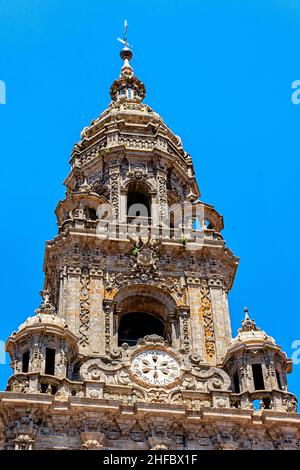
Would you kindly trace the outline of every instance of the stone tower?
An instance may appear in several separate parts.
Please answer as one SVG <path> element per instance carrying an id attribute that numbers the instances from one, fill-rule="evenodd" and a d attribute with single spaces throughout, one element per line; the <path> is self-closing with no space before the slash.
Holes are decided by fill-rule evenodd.
<path id="1" fill-rule="evenodd" d="M 286 375 L 291 369 L 291 362 L 273 339 L 256 326 L 247 311 L 237 337 L 232 339 L 227 297 L 235 276 L 238 260 L 226 246 L 222 236 L 223 219 L 213 206 L 201 201 L 190 155 L 183 148 L 181 139 L 172 133 L 159 115 L 143 102 L 146 94 L 145 86 L 134 74 L 131 64 L 132 52 L 126 43 L 121 52 L 123 64 L 120 75 L 110 88 L 111 103 L 103 113 L 81 132 L 81 141 L 75 145 L 70 160 L 71 170 L 65 181 L 66 197 L 56 208 L 59 229 L 57 237 L 47 243 L 44 264 L 45 280 L 41 306 L 7 340 L 13 374 L 9 379 L 6 391 L 0 394 L 0 448 L 9 449 L 253 449 L 300 448 L 300 419 L 297 413 L 297 399 L 287 389 Z"/>

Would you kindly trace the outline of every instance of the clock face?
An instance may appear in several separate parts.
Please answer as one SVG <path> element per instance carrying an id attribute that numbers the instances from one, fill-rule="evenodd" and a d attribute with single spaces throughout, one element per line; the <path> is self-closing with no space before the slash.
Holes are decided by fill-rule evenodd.
<path id="1" fill-rule="evenodd" d="M 134 357 L 132 364 L 132 372 L 136 374 L 142 381 L 154 386 L 165 386 L 170 384 L 179 377 L 179 366 L 176 360 L 169 354 L 160 350 L 145 350 Z"/>

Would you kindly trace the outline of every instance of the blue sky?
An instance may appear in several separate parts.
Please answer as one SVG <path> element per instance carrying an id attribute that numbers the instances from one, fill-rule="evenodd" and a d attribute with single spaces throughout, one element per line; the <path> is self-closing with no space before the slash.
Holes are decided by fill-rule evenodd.
<path id="1" fill-rule="evenodd" d="M 186 150 L 192 155 L 203 201 L 213 204 L 224 217 L 225 225 L 224 235 L 228 245 L 241 259 L 230 301 L 233 333 L 239 327 L 245 304 L 260 326 L 275 338 L 290 357 L 293 352 L 292 342 L 300 338 L 299 301 L 299 268 L 300 256 L 298 238 L 300 231 L 299 206 L 299 137 L 300 107 L 291 103 L 292 82 L 300 78 L 299 47 L 300 0 L 201 0 L 154 0 L 147 2 L 133 0 L 108 2 L 87 0 L 0 0 L 0 80 L 6 81 L 7 103 L 0 106 L 0 122 L 2 175 L 0 187 L 2 198 L 0 223 L 1 283 L 1 306 L 0 339 L 4 340 L 40 303 L 39 293 L 44 283 L 42 270 L 45 242 L 57 233 L 54 210 L 58 200 L 64 197 L 63 181 L 69 170 L 68 161 L 74 143 L 79 140 L 80 131 L 109 104 L 109 86 L 120 71 L 119 45 L 115 37 L 122 35 L 123 20 L 127 18 L 129 25 L 129 40 L 134 46 L 134 71 L 147 87 L 146 102 L 160 114 L 175 133 L 181 136 Z M 293 374 L 289 378 L 290 389 L 300 395 L 300 365 L 295 365 Z M 9 373 L 9 366 L 0 365 L 0 389 L 4 389 Z"/>

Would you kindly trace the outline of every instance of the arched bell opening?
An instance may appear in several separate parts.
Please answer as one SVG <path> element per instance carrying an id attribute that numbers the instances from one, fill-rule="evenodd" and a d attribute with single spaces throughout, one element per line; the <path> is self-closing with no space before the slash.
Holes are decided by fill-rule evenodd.
<path id="1" fill-rule="evenodd" d="M 163 291 L 146 286 L 141 287 L 133 286 L 126 290 L 122 290 L 117 295 L 115 299 L 117 304 L 114 317 L 115 321 L 114 327 L 115 331 L 116 344 L 120 346 L 126 342 L 130 347 L 136 345 L 139 339 L 149 335 L 157 335 L 162 337 L 171 343 L 174 338 L 174 314 L 176 306 L 172 298 L 166 295 Z"/>
<path id="2" fill-rule="evenodd" d="M 129 184 L 127 192 L 127 212 L 128 222 L 138 219 L 143 220 L 147 222 L 151 216 L 151 196 L 148 189 L 147 185 L 138 181 L 134 181 Z"/>
<path id="3" fill-rule="evenodd" d="M 140 338 L 142 338 L 147 335 L 151 335 L 155 334 L 162 337 L 165 337 L 165 325 L 163 321 L 155 316 L 151 314 L 142 312 L 132 312 L 121 316 L 118 332 L 118 344 L 120 347 L 123 343 L 127 343 L 130 346 L 135 346 Z"/>

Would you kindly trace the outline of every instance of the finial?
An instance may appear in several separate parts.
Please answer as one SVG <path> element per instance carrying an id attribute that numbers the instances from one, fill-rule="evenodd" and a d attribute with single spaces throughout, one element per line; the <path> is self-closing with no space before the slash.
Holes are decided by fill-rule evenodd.
<path id="1" fill-rule="evenodd" d="M 44 290 L 40 291 L 40 294 L 44 302 L 44 303 L 48 303 L 49 301 L 49 299 L 50 295 L 48 290 Z"/>
<path id="2" fill-rule="evenodd" d="M 84 180 L 82 184 L 81 184 L 79 189 L 81 193 L 82 192 L 88 192 L 91 188 L 91 186 L 87 183 L 87 179 L 85 175 L 84 178 Z"/>
<path id="3" fill-rule="evenodd" d="M 41 291 L 40 294 L 42 298 L 43 299 L 39 308 L 35 311 L 38 316 L 39 316 L 42 314 L 49 314 L 54 315 L 55 313 L 55 308 L 50 301 L 50 294 L 48 290 L 46 289 L 45 289 Z"/>
<path id="4" fill-rule="evenodd" d="M 244 307 L 244 312 L 245 316 L 243 321 L 242 322 L 242 327 L 238 330 L 239 332 L 256 331 L 260 330 L 256 325 L 255 321 L 249 318 L 249 311 L 248 307 Z"/>
<path id="5" fill-rule="evenodd" d="M 249 313 L 248 315 L 249 310 L 248 307 L 245 306 L 244 309 L 245 316 L 244 320 L 247 321 L 245 320 L 250 320 Z"/>
<path id="6" fill-rule="evenodd" d="M 130 64 L 130 60 L 133 58 L 133 53 L 128 42 L 127 33 L 128 25 L 125 19 L 124 28 L 124 39 L 117 38 L 117 40 L 123 44 L 124 46 L 120 52 L 120 56 L 124 62 L 121 68 L 121 72 L 118 78 L 113 83 L 110 89 L 110 95 L 114 103 L 122 102 L 125 100 L 133 100 L 137 104 L 143 100 L 146 94 L 145 86 L 134 74 L 133 68 Z"/>
<path id="7" fill-rule="evenodd" d="M 122 59 L 125 63 L 124 65 L 129 65 L 129 62 L 128 64 L 124 61 L 128 61 L 128 62 L 132 59 L 133 55 L 133 53 L 129 46 L 132 47 L 128 42 L 127 38 L 128 24 L 126 19 L 125 18 L 124 25 L 124 39 L 118 38 L 116 39 L 124 45 L 123 49 L 120 51 L 120 55 Z"/>
<path id="8" fill-rule="evenodd" d="M 126 18 L 124 21 L 124 40 L 126 45 L 128 45 L 127 37 L 128 25 Z"/>

